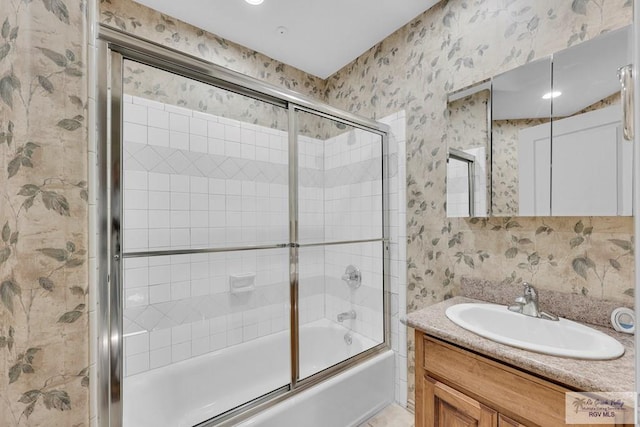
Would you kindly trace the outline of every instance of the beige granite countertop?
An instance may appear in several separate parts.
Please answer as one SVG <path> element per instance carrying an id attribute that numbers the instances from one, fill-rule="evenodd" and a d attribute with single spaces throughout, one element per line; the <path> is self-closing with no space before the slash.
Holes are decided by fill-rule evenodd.
<path id="1" fill-rule="evenodd" d="M 407 318 L 409 326 L 420 330 L 431 336 L 501 361 L 523 370 L 582 391 L 634 391 L 634 336 L 616 332 L 612 329 L 595 326 L 591 326 L 612 336 L 625 346 L 625 354 L 618 359 L 606 361 L 581 360 L 545 355 L 504 345 L 479 336 L 456 325 L 446 317 L 445 310 L 452 305 L 471 302 L 482 303 L 487 302 L 464 297 L 456 297 L 409 314 Z"/>

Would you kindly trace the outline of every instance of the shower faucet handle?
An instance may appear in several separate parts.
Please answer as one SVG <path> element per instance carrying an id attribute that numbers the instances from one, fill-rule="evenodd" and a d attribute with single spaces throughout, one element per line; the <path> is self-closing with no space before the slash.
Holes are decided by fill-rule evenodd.
<path id="1" fill-rule="evenodd" d="M 342 280 L 347 281 L 355 280 L 359 280 L 360 279 L 360 275 L 359 271 L 355 270 L 356 271 L 345 272 L 342 277 Z"/>
<path id="2" fill-rule="evenodd" d="M 361 284 L 362 280 L 362 276 L 360 270 L 356 267 L 352 265 L 348 265 L 346 269 L 344 274 L 341 276 L 342 280 L 346 282 L 348 286 L 353 289 L 357 289 Z"/>

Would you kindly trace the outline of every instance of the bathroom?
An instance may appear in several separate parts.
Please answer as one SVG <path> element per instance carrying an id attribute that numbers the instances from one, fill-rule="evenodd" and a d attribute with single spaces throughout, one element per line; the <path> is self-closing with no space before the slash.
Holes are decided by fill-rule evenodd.
<path id="1" fill-rule="evenodd" d="M 414 329 L 405 325 L 406 316 L 460 295 L 473 278 L 521 290 L 521 281 L 532 282 L 544 303 L 545 293 L 558 292 L 614 302 L 619 306 L 635 307 L 634 216 L 494 216 L 476 219 L 456 217 L 447 212 L 447 145 L 452 138 L 447 101 L 450 94 L 633 23 L 633 2 L 626 0 L 462 1 L 425 2 L 423 12 L 408 18 L 402 26 L 327 78 L 318 77 L 129 0 L 16 2 L 4 0 L 0 46 L 0 148 L 4 160 L 0 262 L 0 365 L 5 373 L 0 383 L 0 425 L 121 426 L 116 414 L 127 411 L 127 368 L 131 378 L 168 367 L 161 360 L 184 362 L 194 359 L 216 351 L 213 336 L 232 323 L 233 307 L 215 306 L 228 317 L 207 315 L 207 335 L 190 319 L 189 338 L 152 349 L 150 330 L 126 330 L 131 336 L 109 336 L 105 331 L 112 321 L 124 329 L 128 313 L 108 312 L 123 298 L 130 297 L 132 314 L 151 300 L 182 291 L 169 281 L 123 288 L 123 295 L 104 294 L 105 260 L 114 242 L 104 231 L 113 225 L 102 207 L 116 182 L 107 179 L 101 135 L 112 133 L 108 87 L 107 51 L 97 38 L 100 31 L 150 41 L 284 90 L 297 92 L 334 112 L 309 119 L 307 110 L 298 107 L 300 172 L 299 195 L 300 243 L 321 233 L 333 241 L 384 240 L 384 244 L 354 251 L 325 247 L 298 248 L 301 290 L 296 296 L 298 322 L 292 323 L 288 277 L 292 247 L 267 249 L 263 258 L 250 251 L 228 257 L 210 253 L 209 264 L 226 266 L 224 284 L 228 290 L 228 276 L 255 281 L 254 288 L 226 299 L 240 305 L 264 291 L 270 307 L 250 306 L 249 322 L 224 331 L 229 344 L 245 344 L 235 330 L 259 339 L 326 319 L 367 339 L 365 364 L 379 358 L 384 374 L 365 374 L 365 385 L 374 376 L 386 382 L 378 401 L 398 405 L 412 421 L 416 406 L 416 344 Z M 205 95 L 197 89 L 211 82 L 191 78 L 176 65 L 161 70 L 122 48 L 122 105 L 125 110 L 123 143 L 142 149 L 138 134 L 172 125 L 170 119 L 142 131 L 140 119 L 161 99 L 171 115 L 189 109 L 192 118 L 232 126 L 215 107 L 217 99 L 243 98 L 233 120 L 252 123 L 255 143 L 246 158 L 270 163 L 280 176 L 266 188 L 256 176 L 230 183 L 233 194 L 216 194 L 216 179 L 235 180 L 215 175 L 205 183 L 189 173 L 155 184 L 176 190 L 175 201 L 199 199 L 199 194 L 239 197 L 254 209 L 249 236 L 255 246 L 276 241 L 289 242 L 287 175 L 293 168 L 288 160 L 286 124 L 290 112 L 267 100 L 219 87 Z M 343 136 L 343 149 L 373 154 L 380 144 L 388 144 L 388 163 L 367 177 L 368 191 L 356 178 L 351 189 L 371 214 L 372 222 L 344 225 L 338 201 L 340 193 L 316 192 L 311 176 L 352 165 L 325 141 Z M 140 202 L 144 185 L 135 178 L 154 172 L 126 166 L 135 153 L 125 147 L 123 162 L 125 249 L 131 253 L 166 249 L 162 240 L 154 247 L 139 247 L 145 227 L 128 227 L 138 217 L 127 217 L 127 204 Z M 305 384 L 303 371 L 292 380 L 288 367 L 270 390 L 259 390 L 244 403 L 301 379 L 300 395 L 285 390 L 273 400 L 292 407 L 307 390 L 320 389 L 351 370 L 356 377 L 363 364 L 346 354 L 337 370 Z M 190 262 L 190 304 L 209 299 L 209 294 L 197 291 L 196 263 Z M 360 268 L 364 284 L 354 291 L 342 277 L 348 264 Z M 139 348 L 110 361 L 105 349 L 119 346 L 124 337 Z M 344 424 L 364 423 L 382 408 L 374 404 Z M 259 147 L 260 126 L 278 139 L 275 146 Z M 322 413 L 321 398 L 301 406 L 305 415 Z M 203 229 L 188 234 L 193 248 L 202 249 Z M 186 236 L 161 225 L 157 239 Z M 113 373 L 124 375 L 123 390 L 113 386 Z M 335 277 L 335 293 L 320 279 L 322 275 Z M 290 344 L 286 339 L 280 350 L 289 365 Z M 154 274 L 171 276 L 185 270 L 158 269 Z M 151 228 L 151 207 L 142 205 L 130 210 L 147 210 L 147 225 Z M 242 5 L 249 14 L 269 5 L 267 0 L 261 6 Z M 242 236 L 229 240 L 228 246 L 245 246 Z M 324 152 L 313 137 L 324 130 Z M 245 408 L 245 415 L 261 416 L 257 406 Z M 124 258 L 133 271 L 142 258 Z M 262 122 L 254 117 L 263 111 L 273 115 Z M 182 360 L 180 350 L 189 342 L 188 359 Z M 261 147 L 270 149 L 268 158 L 257 157 Z M 150 412 L 167 409 L 152 400 Z M 184 218 L 184 212 L 174 212 L 168 220 Z M 283 268 L 259 268 L 273 261 Z M 337 363 L 330 360 L 309 375 Z M 301 363 L 308 346 L 299 345 Z M 206 238 L 217 232 L 206 225 Z M 185 132 L 195 140 L 202 134 Z M 634 372 L 625 373 L 633 384 Z M 235 219 L 225 211 L 225 221 Z M 193 425 L 207 418 L 188 421 Z"/>

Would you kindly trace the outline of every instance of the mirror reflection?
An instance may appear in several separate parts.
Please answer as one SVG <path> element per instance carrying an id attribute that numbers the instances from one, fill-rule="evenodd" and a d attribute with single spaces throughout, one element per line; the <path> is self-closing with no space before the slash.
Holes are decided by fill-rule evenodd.
<path id="1" fill-rule="evenodd" d="M 553 58 L 553 88 L 554 92 L 553 105 L 551 189 L 551 214 L 556 216 L 599 215 L 604 216 L 631 215 L 632 144 L 622 139 L 622 118 L 620 84 L 617 73 L 619 68 L 631 62 L 629 46 L 630 27 L 607 33 L 587 42 L 557 53 Z"/>
<path id="2" fill-rule="evenodd" d="M 552 89 L 551 74 L 551 58 L 544 58 L 497 76 L 493 79 L 492 94 L 492 216 L 534 215 L 550 215 L 550 201 L 543 194 L 539 195 L 535 191 L 542 192 L 545 184 L 549 185 L 549 178 L 543 183 L 543 177 L 535 189 L 528 182 L 535 177 L 546 176 L 550 164 L 551 104 L 550 93 Z M 537 131 L 533 136 L 530 132 L 534 127 Z M 543 168 L 545 173 L 539 174 Z"/>
<path id="3" fill-rule="evenodd" d="M 488 161 L 490 152 L 489 135 L 490 81 L 482 83 L 450 95 L 448 102 L 448 118 L 447 189 L 447 216 L 452 217 L 483 217 L 488 215 L 489 186 L 487 184 L 490 179 Z"/>
<path id="4" fill-rule="evenodd" d="M 628 119 L 632 113 L 623 114 L 623 106 L 631 103 L 628 98 L 621 99 L 621 82 L 631 61 L 630 48 L 631 26 L 611 32 L 496 76 L 489 80 L 449 95 L 448 104 L 449 126 L 448 133 L 447 216 L 611 216 L 632 214 L 632 145 L 622 137 L 631 131 Z M 457 150 L 472 156 L 476 170 L 472 180 L 464 161 L 450 155 Z"/>

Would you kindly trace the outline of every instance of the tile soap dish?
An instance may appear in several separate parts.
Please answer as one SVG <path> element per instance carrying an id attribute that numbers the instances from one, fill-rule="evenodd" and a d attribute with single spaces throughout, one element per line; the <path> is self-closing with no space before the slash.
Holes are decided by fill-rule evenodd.
<path id="1" fill-rule="evenodd" d="M 255 273 L 240 273 L 236 274 L 231 274 L 229 277 L 230 290 L 231 294 L 243 294 L 255 290 Z"/>

